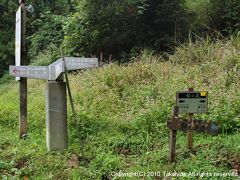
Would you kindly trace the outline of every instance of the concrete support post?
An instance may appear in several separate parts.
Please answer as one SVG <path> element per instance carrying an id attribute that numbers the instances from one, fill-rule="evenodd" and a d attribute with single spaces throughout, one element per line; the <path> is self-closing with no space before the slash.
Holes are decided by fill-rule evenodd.
<path id="1" fill-rule="evenodd" d="M 67 119 L 67 111 L 66 90 L 66 83 L 62 81 L 48 81 L 47 85 L 46 86 L 46 139 L 47 149 L 50 151 L 61 151 L 65 150 L 68 146 Z"/>

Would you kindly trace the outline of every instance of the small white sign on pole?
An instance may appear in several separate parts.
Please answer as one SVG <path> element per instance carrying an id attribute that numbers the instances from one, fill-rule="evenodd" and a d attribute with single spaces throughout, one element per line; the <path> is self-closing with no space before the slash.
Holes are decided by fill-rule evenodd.
<path id="1" fill-rule="evenodd" d="M 65 60 L 65 64 L 64 62 L 61 58 L 56 61 L 50 65 L 48 66 L 9 66 L 9 74 L 16 77 L 21 77 L 37 79 L 43 79 L 53 81 L 58 79 L 65 71 L 65 69 L 69 71 L 71 70 L 86 69 L 98 67 L 98 59 L 96 58 L 84 58 L 70 57 L 66 57 Z"/>
<path id="2" fill-rule="evenodd" d="M 87 58 L 71 57 L 66 57 L 64 58 L 65 60 L 65 65 L 67 70 L 71 70 L 86 69 L 98 67 L 98 59 L 96 58 Z"/>
<path id="3" fill-rule="evenodd" d="M 15 39 L 15 66 L 20 66 L 21 64 L 21 20 L 22 22 L 21 15 L 21 6 L 20 6 L 17 11 L 16 14 L 16 24 Z M 16 77 L 16 81 L 19 81 L 20 79 L 20 77 Z"/>
<path id="4" fill-rule="evenodd" d="M 42 79 L 49 80 L 49 70 L 48 66 L 10 66 L 9 69 L 9 74 L 13 76 L 20 77 L 30 78 L 37 79 Z"/>

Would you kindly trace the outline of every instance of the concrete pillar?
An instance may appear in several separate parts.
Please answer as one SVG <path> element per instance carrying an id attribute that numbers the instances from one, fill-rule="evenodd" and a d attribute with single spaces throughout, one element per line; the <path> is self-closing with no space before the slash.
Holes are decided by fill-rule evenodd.
<path id="1" fill-rule="evenodd" d="M 66 83 L 62 81 L 48 81 L 47 85 L 46 86 L 46 139 L 47 149 L 50 151 L 62 151 L 66 149 L 68 145 L 67 124 L 67 110 L 66 89 Z"/>

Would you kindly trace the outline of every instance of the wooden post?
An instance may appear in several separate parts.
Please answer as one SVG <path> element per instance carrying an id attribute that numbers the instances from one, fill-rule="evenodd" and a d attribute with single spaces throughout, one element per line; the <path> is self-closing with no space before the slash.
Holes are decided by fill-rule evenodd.
<path id="1" fill-rule="evenodd" d="M 193 115 L 195 114 L 191 113 L 188 113 L 188 123 L 192 124 L 191 125 L 191 128 L 190 129 L 187 133 L 187 146 L 188 150 L 192 150 L 193 144 L 193 135 L 192 131 L 193 123 Z M 193 92 L 194 88 L 189 88 L 188 92 L 189 90 L 189 92 Z"/>
<path id="2" fill-rule="evenodd" d="M 21 78 L 19 82 L 19 138 L 21 139 L 25 137 L 26 137 L 27 133 L 27 78 Z M 21 19 L 22 20 L 21 25 L 21 62 L 20 60 L 21 65 L 26 65 L 28 64 L 27 59 L 26 37 L 26 12 L 25 7 L 23 3 L 23 0 L 22 0 L 18 2 L 20 2 L 22 16 Z"/>
<path id="3" fill-rule="evenodd" d="M 170 162 L 171 162 L 175 161 L 176 153 L 176 140 L 177 132 L 176 130 L 168 129 L 170 130 L 169 135 L 169 154 L 168 158 Z M 172 109 L 172 118 L 174 119 L 178 117 L 178 106 L 174 106 Z"/>

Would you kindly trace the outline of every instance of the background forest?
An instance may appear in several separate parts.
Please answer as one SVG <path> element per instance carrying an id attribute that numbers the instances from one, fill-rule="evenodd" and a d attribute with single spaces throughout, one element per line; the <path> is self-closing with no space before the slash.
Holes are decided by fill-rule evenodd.
<path id="1" fill-rule="evenodd" d="M 59 54 L 59 46 L 63 46 L 67 55 L 76 56 L 95 56 L 99 57 L 102 52 L 104 61 L 111 59 L 126 61 L 132 56 L 139 54 L 140 50 L 147 49 L 153 50 L 157 53 L 166 52 L 172 52 L 175 46 L 190 39 L 194 41 L 197 36 L 203 37 L 210 36 L 216 38 L 222 38 L 222 36 L 236 35 L 240 28 L 240 1 L 235 0 L 151 0 L 68 0 L 27 0 L 25 6 L 32 5 L 34 9 L 33 13 L 28 12 L 27 19 L 28 58 L 31 63 L 44 64 L 54 61 Z M 18 1 L 0 0 L 0 76 L 7 69 L 9 64 L 14 64 L 14 47 L 15 15 L 18 5 Z"/>

